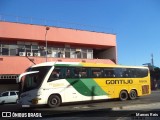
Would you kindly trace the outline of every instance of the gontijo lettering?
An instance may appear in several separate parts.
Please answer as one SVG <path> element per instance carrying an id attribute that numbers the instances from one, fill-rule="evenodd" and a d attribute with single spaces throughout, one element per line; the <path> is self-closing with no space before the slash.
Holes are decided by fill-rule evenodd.
<path id="1" fill-rule="evenodd" d="M 127 80 L 106 80 L 106 84 L 133 84 L 133 80 L 131 79 Z"/>

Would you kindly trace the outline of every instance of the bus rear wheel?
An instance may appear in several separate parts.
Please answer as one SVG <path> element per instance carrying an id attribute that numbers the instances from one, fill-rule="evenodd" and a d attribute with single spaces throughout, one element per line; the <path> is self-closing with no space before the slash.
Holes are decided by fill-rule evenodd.
<path id="1" fill-rule="evenodd" d="M 128 95 L 127 91 L 124 90 L 120 92 L 119 99 L 122 101 L 124 101 L 128 99 Z"/>
<path id="2" fill-rule="evenodd" d="M 61 104 L 61 98 L 57 95 L 51 95 L 48 100 L 48 106 L 52 108 L 57 107 Z"/>
<path id="3" fill-rule="evenodd" d="M 129 98 L 132 100 L 136 99 L 137 97 L 137 92 L 135 90 L 131 90 L 129 94 Z"/>

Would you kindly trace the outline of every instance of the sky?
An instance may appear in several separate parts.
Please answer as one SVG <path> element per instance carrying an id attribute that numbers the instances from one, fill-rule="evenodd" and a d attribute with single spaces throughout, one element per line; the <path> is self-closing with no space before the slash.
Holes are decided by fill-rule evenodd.
<path id="1" fill-rule="evenodd" d="M 43 23 L 44 24 L 48 24 L 58 26 L 82 29 L 87 30 L 101 32 L 116 34 L 118 64 L 127 65 L 134 65 L 138 66 L 147 63 L 151 63 L 151 55 L 153 53 L 154 65 L 160 67 L 160 46 L 159 42 L 160 38 L 160 0 L 0 0 L 0 19 L 13 19 L 19 21 L 26 21 L 33 22 L 39 24 Z M 15 17 L 20 16 L 22 17 Z"/>

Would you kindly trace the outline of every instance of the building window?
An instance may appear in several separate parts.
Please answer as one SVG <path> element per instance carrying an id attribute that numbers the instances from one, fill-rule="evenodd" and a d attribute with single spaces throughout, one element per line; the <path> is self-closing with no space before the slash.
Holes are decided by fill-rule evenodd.
<path id="1" fill-rule="evenodd" d="M 81 52 L 77 52 L 76 55 L 77 53 L 77 58 L 81 58 Z"/>
<path id="2" fill-rule="evenodd" d="M 62 52 L 58 52 L 58 58 L 63 58 L 64 57 L 64 53 Z"/>
<path id="3" fill-rule="evenodd" d="M 14 56 L 18 55 L 18 46 L 16 45 L 9 45 L 9 50 L 10 56 Z"/>
<path id="4" fill-rule="evenodd" d="M 31 45 L 25 45 L 26 51 L 27 52 L 31 52 Z"/>
<path id="5" fill-rule="evenodd" d="M 41 57 L 42 56 L 46 56 L 45 47 L 44 46 L 40 46 L 39 48 L 40 52 Z"/>
<path id="6" fill-rule="evenodd" d="M 64 58 L 65 56 L 64 48 L 59 48 L 58 53 L 58 57 L 60 58 Z"/>
<path id="7" fill-rule="evenodd" d="M 93 59 L 93 50 L 89 49 L 87 53 L 87 58 L 89 59 Z"/>
<path id="8" fill-rule="evenodd" d="M 71 49 L 70 56 L 70 58 L 76 58 L 76 52 L 75 54 L 76 49 Z"/>
<path id="9" fill-rule="evenodd" d="M 57 53 L 58 55 L 58 48 L 54 47 L 53 49 L 52 47 L 52 57 L 56 58 L 57 57 L 58 57 Z"/>
<path id="10" fill-rule="evenodd" d="M 0 55 L 2 55 L 1 43 L 0 46 Z"/>
<path id="11" fill-rule="evenodd" d="M 18 45 L 18 52 L 25 52 L 25 46 L 23 45 Z"/>
<path id="12" fill-rule="evenodd" d="M 38 50 L 38 45 L 32 45 L 32 52 L 34 50 Z"/>
<path id="13" fill-rule="evenodd" d="M 65 48 L 65 58 L 70 58 L 70 48 Z"/>
<path id="14" fill-rule="evenodd" d="M 7 48 L 2 48 L 2 55 L 9 55 L 9 49 Z"/>
<path id="15" fill-rule="evenodd" d="M 17 56 L 15 55 L 24 56 L 46 56 L 46 50 L 45 46 L 39 46 L 38 43 L 34 42 L 24 42 L 18 41 L 17 44 L 12 44 L 2 43 L 1 41 L 0 46 L 0 55 L 4 55 Z M 71 48 L 67 47 L 63 48 L 53 47 L 55 46 L 51 46 L 47 48 L 47 55 L 48 57 L 52 57 L 57 58 L 55 57 L 62 58 L 84 58 L 93 59 L 93 51 L 92 49 L 88 49 L 84 48 L 85 49 L 77 48 Z"/>
<path id="16" fill-rule="evenodd" d="M 56 58 L 57 56 L 57 51 L 52 51 L 52 57 Z"/>
<path id="17" fill-rule="evenodd" d="M 40 52 L 38 46 L 39 45 L 32 45 L 31 48 L 32 46 L 32 50 L 33 56 L 40 56 Z"/>
<path id="18" fill-rule="evenodd" d="M 2 55 L 2 45 L 0 41 L 0 55 Z"/>
<path id="19" fill-rule="evenodd" d="M 47 55 L 48 57 L 52 57 L 52 47 L 48 47 L 47 50 Z"/>
<path id="20" fill-rule="evenodd" d="M 87 58 L 87 49 L 83 49 L 82 52 L 82 58 Z"/>
<path id="21" fill-rule="evenodd" d="M 2 44 L 2 55 L 9 55 L 9 45 L 5 44 Z"/>

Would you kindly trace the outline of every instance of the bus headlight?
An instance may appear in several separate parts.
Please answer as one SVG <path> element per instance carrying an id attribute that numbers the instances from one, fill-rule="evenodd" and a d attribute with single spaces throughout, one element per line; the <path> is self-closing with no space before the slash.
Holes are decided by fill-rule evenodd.
<path id="1" fill-rule="evenodd" d="M 38 101 L 42 99 L 40 98 L 35 98 L 33 99 L 32 100 L 32 104 L 38 104 Z"/>

